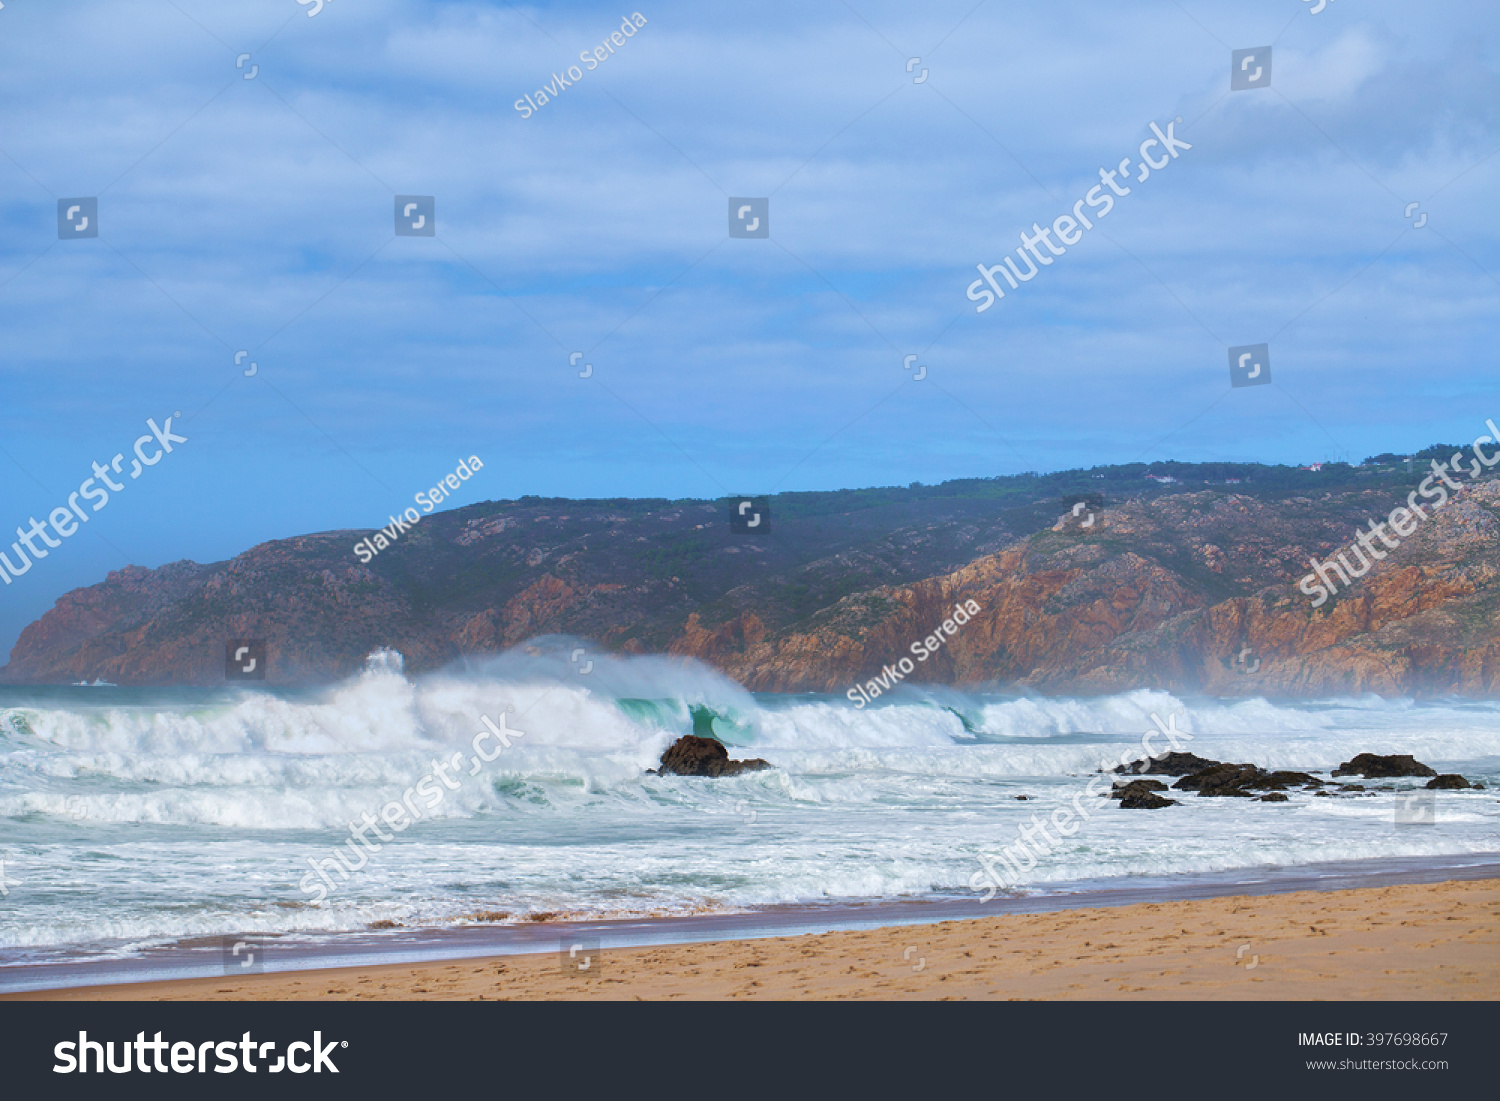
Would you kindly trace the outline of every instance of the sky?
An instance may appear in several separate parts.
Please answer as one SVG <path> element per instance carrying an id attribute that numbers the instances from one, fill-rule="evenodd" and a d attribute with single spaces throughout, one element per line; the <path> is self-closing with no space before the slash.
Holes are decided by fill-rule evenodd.
<path id="1" fill-rule="evenodd" d="M 1472 440 L 1500 410 L 1500 215 L 1500 9 L 1491 3 L 1266 0 L 1013 3 L 964 1 L 521 5 L 401 0 L 7 0 L 0 17 L 0 532 L 45 518 L 118 453 L 124 489 L 0 594 L 0 651 L 65 593 L 127 565 L 222 561 L 263 541 L 323 530 L 378 527 L 472 454 L 485 465 L 445 506 L 522 496 L 720 496 L 897 484 L 1148 460 L 1310 462 Z M 1029 236 L 1070 212 L 1128 157 L 1129 192 L 1050 262 L 980 313 L 967 288 Z M 1270 384 L 1232 387 L 1230 350 L 1264 344 Z M 131 480 L 134 443 L 170 418 L 179 442 Z M 397 235 L 398 196 L 432 197 L 430 235 Z M 738 200 L 765 200 L 769 236 L 731 236 Z M 1270 63 L 1255 86 L 1230 88 L 1236 50 Z M 1145 148 L 1154 124 L 1192 148 Z"/>

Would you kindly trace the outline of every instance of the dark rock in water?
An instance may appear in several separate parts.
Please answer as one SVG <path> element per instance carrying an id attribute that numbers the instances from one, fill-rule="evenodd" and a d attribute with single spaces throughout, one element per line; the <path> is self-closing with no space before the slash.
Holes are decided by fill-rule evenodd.
<path id="1" fill-rule="evenodd" d="M 658 774 L 713 777 L 725 777 L 748 771 L 755 771 L 774 767 L 762 759 L 731 761 L 726 748 L 717 740 L 686 734 L 664 752 Z"/>
<path id="2" fill-rule="evenodd" d="M 1184 776 L 1201 771 L 1220 763 L 1202 758 L 1190 753 L 1169 752 L 1161 756 L 1135 762 L 1129 765 L 1121 765 L 1112 770 L 1115 774 Z"/>
<path id="3" fill-rule="evenodd" d="M 1172 787 L 1178 790 L 1195 790 L 1204 797 L 1252 797 L 1254 789 L 1268 774 L 1252 764 L 1223 763 L 1181 778 Z"/>
<path id="4" fill-rule="evenodd" d="M 1259 797 L 1259 801 L 1270 802 L 1289 802 L 1288 796 L 1280 792 L 1274 791 Z"/>
<path id="5" fill-rule="evenodd" d="M 1326 797 L 1331 797 L 1330 792 L 1321 790 L 1315 792 L 1315 796 Z"/>
<path id="6" fill-rule="evenodd" d="M 1159 781 L 1142 779 L 1116 785 L 1108 795 L 1112 798 L 1120 798 L 1133 794 L 1168 790 L 1167 785 Z"/>
<path id="7" fill-rule="evenodd" d="M 1340 786 L 1339 790 L 1343 792 L 1363 792 L 1367 790 L 1364 785 L 1354 784 L 1345 784 Z"/>
<path id="8" fill-rule="evenodd" d="M 1013 798 L 1019 801 L 1028 801 L 1030 797 L 1026 795 L 1018 795 Z"/>
<path id="9" fill-rule="evenodd" d="M 1473 785 L 1464 777 L 1457 774 L 1440 774 L 1425 785 L 1425 789 L 1436 790 L 1456 790 L 1467 789 L 1481 786 L 1477 784 Z"/>
<path id="10" fill-rule="evenodd" d="M 1142 779 L 1115 786 L 1109 796 L 1120 800 L 1121 809 L 1154 809 L 1177 804 L 1176 802 L 1154 793 L 1167 790 L 1165 783 L 1156 780 Z"/>
<path id="11" fill-rule="evenodd" d="M 1336 777 L 1342 775 L 1357 775 L 1367 778 L 1387 778 L 1407 776 L 1436 776 L 1435 770 L 1417 761 L 1410 755 L 1381 755 L 1362 753 L 1343 763 L 1331 774 Z"/>
<path id="12" fill-rule="evenodd" d="M 1157 809 L 1168 806 L 1178 805 L 1177 801 L 1167 799 L 1148 790 L 1141 790 L 1137 789 L 1125 794 L 1120 801 L 1120 808 L 1125 809 Z M 1130 788 L 1135 785 L 1125 785 Z"/>
<path id="13" fill-rule="evenodd" d="M 1233 764 L 1225 763 L 1182 777 L 1173 787 L 1180 790 L 1197 790 L 1202 797 L 1253 797 L 1256 792 L 1280 792 L 1289 787 L 1321 788 L 1324 782 L 1307 773 L 1281 770 L 1270 772 L 1251 764 Z"/>
<path id="14" fill-rule="evenodd" d="M 1297 785 L 1310 788 L 1316 788 L 1324 786 L 1324 782 L 1308 773 L 1289 771 L 1274 771 L 1266 775 L 1263 785 L 1266 789 L 1274 791 L 1281 790 L 1286 787 Z"/>

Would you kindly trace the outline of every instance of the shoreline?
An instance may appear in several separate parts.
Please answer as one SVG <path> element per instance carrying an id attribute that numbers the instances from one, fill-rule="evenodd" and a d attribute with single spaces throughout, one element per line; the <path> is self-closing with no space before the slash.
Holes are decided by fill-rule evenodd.
<path id="1" fill-rule="evenodd" d="M 595 1000 L 1163 1000 L 1493 1000 L 1500 987 L 1500 878 L 1151 902 L 815 934 L 615 949 L 577 943 L 578 962 L 531 953 L 421 964 L 373 963 L 353 967 L 39 991 L 0 997 L 4 1001 Z"/>
<path id="2" fill-rule="evenodd" d="M 974 898 L 888 900 L 764 908 L 756 911 L 676 917 L 361 931 L 327 935 L 256 935 L 184 939 L 125 959 L 29 963 L 0 953 L 0 999 L 130 987 L 136 989 L 181 983 L 247 981 L 250 977 L 229 970 L 237 961 L 226 960 L 227 942 L 249 941 L 260 953 L 255 981 L 338 971 L 362 972 L 380 968 L 428 968 L 499 957 L 518 958 L 555 955 L 565 943 L 597 945 L 610 953 L 710 944 L 749 944 L 781 938 L 857 934 L 958 922 L 968 923 L 1179 903 L 1366 890 L 1434 883 L 1500 882 L 1500 853 L 1442 858 L 1400 858 L 1276 867 L 1262 866 L 1189 876 L 1138 877 L 1070 883 L 1047 893 L 998 897 L 985 904 Z"/>

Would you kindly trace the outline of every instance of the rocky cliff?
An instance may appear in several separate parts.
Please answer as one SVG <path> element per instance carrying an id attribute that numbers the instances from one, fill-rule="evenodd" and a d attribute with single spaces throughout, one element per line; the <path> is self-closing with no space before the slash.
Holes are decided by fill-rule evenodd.
<path id="1" fill-rule="evenodd" d="M 312 684 L 348 675 L 378 646 L 400 649 L 415 672 L 552 633 L 574 635 L 619 653 L 663 652 L 701 658 L 757 691 L 844 691 L 911 657 L 906 683 L 1017 686 L 1053 693 L 1106 692 L 1146 686 L 1223 695 L 1494 694 L 1500 690 L 1500 481 L 1470 484 L 1361 579 L 1318 607 L 1296 587 L 1310 556 L 1324 558 L 1351 543 L 1354 531 L 1404 501 L 1410 477 L 1393 470 L 1378 478 L 1348 467 L 1335 479 L 1309 473 L 1298 484 L 1166 486 L 1113 469 L 1072 479 L 998 479 L 936 487 L 779 496 L 768 536 L 733 535 L 723 503 L 620 500 L 493 502 L 431 515 L 366 565 L 351 550 L 367 532 L 334 532 L 263 544 L 225 563 L 124 569 L 70 594 L 22 634 L 0 681 L 51 684 L 99 677 L 122 684 L 209 684 L 223 681 L 226 639 L 265 638 L 271 684 Z M 939 630 L 956 606 L 972 601 L 981 610 L 950 633 Z M 940 644 L 917 661 L 911 647 L 936 632 Z"/>
<path id="2" fill-rule="evenodd" d="M 840 691 L 866 681 L 903 656 L 913 657 L 908 683 L 1017 685 L 1051 693 L 1095 693 L 1149 687 L 1223 695 L 1324 696 L 1353 693 L 1494 695 L 1500 689 L 1500 484 L 1492 481 L 1468 489 L 1352 587 L 1318 608 L 1296 587 L 1311 554 L 1321 558 L 1351 540 L 1357 502 L 1341 502 L 1344 524 L 1312 515 L 1333 502 L 1296 501 L 1273 505 L 1234 495 L 1186 494 L 1104 510 L 1088 531 L 1066 516 L 1057 527 L 938 577 L 853 595 L 794 629 L 772 634 L 750 611 L 709 631 L 692 615 L 672 651 L 705 658 L 755 689 Z M 910 650 L 965 601 L 975 601 L 983 611 L 923 661 Z"/>

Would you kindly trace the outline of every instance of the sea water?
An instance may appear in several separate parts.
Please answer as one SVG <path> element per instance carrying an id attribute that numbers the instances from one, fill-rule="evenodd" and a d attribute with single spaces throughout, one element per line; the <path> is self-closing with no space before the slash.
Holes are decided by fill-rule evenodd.
<path id="1" fill-rule="evenodd" d="M 578 659 L 567 645 L 521 651 L 414 677 L 389 650 L 372 656 L 363 674 L 321 690 L 0 688 L 0 962 L 117 957 L 186 938 L 246 933 L 331 935 L 377 927 L 678 915 L 873 899 L 972 898 L 978 856 L 1014 844 L 1022 827 L 1076 801 L 1104 759 L 1130 752 L 1160 720 L 1191 736 L 1183 748 L 1206 758 L 1325 773 L 1360 752 L 1403 753 L 1486 784 L 1484 791 L 1436 791 L 1432 821 L 1401 822 L 1400 800 L 1422 780 L 1362 781 L 1400 790 L 1325 798 L 1293 790 L 1288 803 L 1181 795 L 1182 806 L 1128 811 L 1094 794 L 1091 814 L 1037 862 L 1020 891 L 1057 891 L 1072 883 L 1393 857 L 1434 859 L 1500 851 L 1500 702 L 1337 699 L 1314 702 L 1190 699 L 1151 689 L 1093 698 L 1050 698 L 906 686 L 859 710 L 840 694 L 754 695 L 699 663 L 656 657 Z M 388 806 L 455 753 L 462 759 L 436 806 L 379 845 L 320 902 L 307 888 L 312 863 L 350 849 L 350 827 Z M 670 742 L 692 731 L 721 738 L 735 757 L 765 757 L 775 768 L 719 780 L 649 775 Z M 513 738 L 486 764 L 470 753 L 476 734 L 502 717 Z"/>

